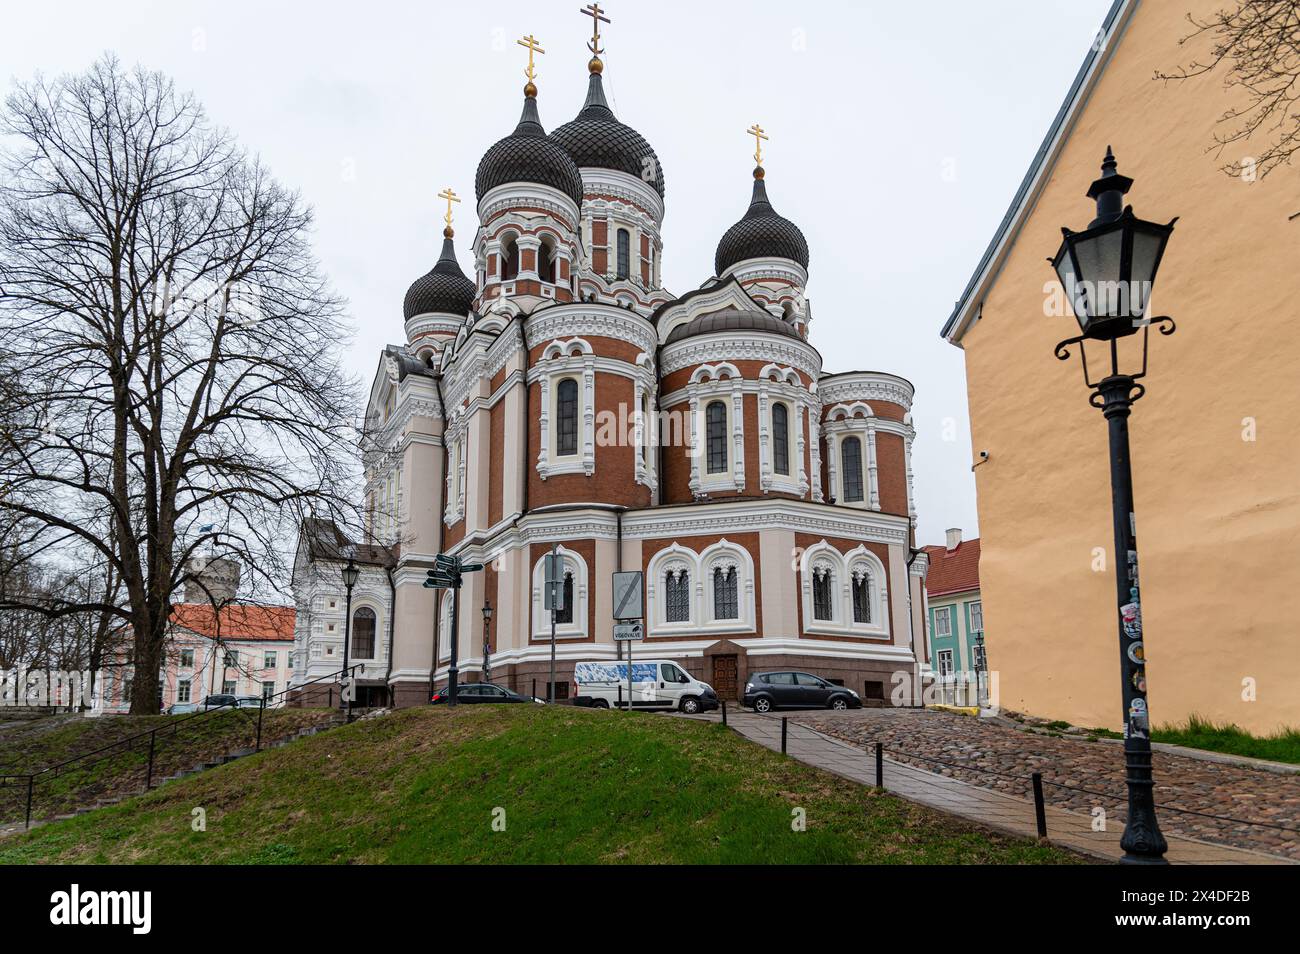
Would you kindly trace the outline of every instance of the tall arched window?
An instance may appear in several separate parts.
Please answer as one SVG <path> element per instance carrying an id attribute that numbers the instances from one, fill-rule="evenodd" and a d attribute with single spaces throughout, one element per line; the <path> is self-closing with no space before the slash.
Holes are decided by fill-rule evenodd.
<path id="1" fill-rule="evenodd" d="M 519 269 L 519 250 L 515 236 L 511 235 L 504 240 L 501 247 L 501 279 L 506 280 L 511 280 L 517 277 Z"/>
<path id="2" fill-rule="evenodd" d="M 563 586 L 563 597 L 564 607 L 555 613 L 555 624 L 572 624 L 574 617 L 574 594 L 573 573 L 566 569 Z"/>
<path id="3" fill-rule="evenodd" d="M 828 567 L 816 567 L 813 571 L 813 615 L 815 619 L 823 621 L 830 621 L 834 619 L 833 608 L 833 573 Z"/>
<path id="4" fill-rule="evenodd" d="M 578 449 L 578 385 L 576 379 L 566 378 L 559 383 L 557 391 L 557 443 L 556 452 L 557 456 L 577 455 Z"/>
<path id="5" fill-rule="evenodd" d="M 731 620 L 739 618 L 738 587 L 738 575 L 735 566 L 715 567 L 713 572 L 714 618 L 720 620 Z"/>
<path id="6" fill-rule="evenodd" d="M 774 469 L 776 474 L 788 476 L 790 472 L 789 454 L 788 409 L 784 403 L 773 404 L 772 413 L 773 447 L 774 455 Z"/>
<path id="7" fill-rule="evenodd" d="M 540 278 L 543 282 L 554 284 L 556 279 L 556 266 L 554 249 L 549 239 L 543 239 L 537 253 L 538 258 L 537 271 Z"/>
<path id="8" fill-rule="evenodd" d="M 360 607 L 353 614 L 351 635 L 352 639 L 351 655 L 353 659 L 374 659 L 377 618 L 374 610 L 368 607 Z"/>
<path id="9" fill-rule="evenodd" d="M 688 622 L 690 618 L 689 571 L 685 569 L 665 571 L 665 594 L 666 622 Z"/>
<path id="10" fill-rule="evenodd" d="M 855 623 L 872 623 L 870 594 L 871 578 L 869 573 L 864 570 L 855 570 L 853 574 L 852 591 L 853 618 Z"/>
<path id="11" fill-rule="evenodd" d="M 861 440 L 856 437 L 848 437 L 842 441 L 841 448 L 842 476 L 844 502 L 861 502 L 863 498 L 862 461 Z"/>
<path id="12" fill-rule="evenodd" d="M 723 401 L 713 401 L 706 407 L 706 432 L 707 472 L 711 474 L 725 472 L 727 468 L 726 425 L 726 409 Z"/>
<path id="13" fill-rule="evenodd" d="M 625 229 L 618 229 L 616 239 L 617 263 L 617 278 L 625 280 L 629 278 L 630 272 L 630 233 Z"/>

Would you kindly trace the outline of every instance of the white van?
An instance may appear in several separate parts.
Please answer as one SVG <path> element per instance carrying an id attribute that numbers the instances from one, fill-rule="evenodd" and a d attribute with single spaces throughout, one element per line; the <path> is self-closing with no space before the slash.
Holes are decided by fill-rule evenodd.
<path id="1" fill-rule="evenodd" d="M 632 704 L 634 708 L 669 710 L 676 709 L 689 714 L 717 709 L 720 701 L 711 686 L 695 679 L 678 664 L 670 660 L 655 659 L 643 660 L 634 659 L 632 677 Z M 606 708 L 627 706 L 628 689 L 628 663 L 616 661 L 577 662 L 574 674 L 575 691 L 574 704 L 587 707 Z"/>

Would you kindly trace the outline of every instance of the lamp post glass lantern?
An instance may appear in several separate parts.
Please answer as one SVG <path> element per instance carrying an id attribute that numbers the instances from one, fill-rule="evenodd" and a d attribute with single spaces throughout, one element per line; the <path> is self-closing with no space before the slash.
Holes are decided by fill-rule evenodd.
<path id="1" fill-rule="evenodd" d="M 342 676 L 345 688 L 340 701 L 350 720 L 352 707 L 352 697 L 355 691 L 350 682 L 349 662 L 350 640 L 350 628 L 352 617 L 351 607 L 353 589 L 359 579 L 360 571 L 350 557 L 342 570 L 342 576 L 346 591 L 344 647 Z"/>
<path id="2" fill-rule="evenodd" d="M 484 626 L 483 637 L 483 681 L 491 683 L 490 668 L 490 624 L 494 610 L 486 596 L 482 612 Z"/>
<path id="3" fill-rule="evenodd" d="M 1162 864 L 1167 847 L 1155 814 L 1145 659 L 1128 426 L 1132 406 L 1146 391 L 1139 379 L 1146 376 L 1150 325 L 1156 325 L 1163 336 L 1175 332 L 1174 320 L 1166 316 L 1147 318 L 1151 290 L 1175 220 L 1164 226 L 1138 219 L 1122 202 L 1134 181 L 1117 173 L 1115 157 L 1108 146 L 1101 177 L 1092 183 L 1087 195 L 1096 200 L 1097 216 L 1085 231 L 1076 233 L 1063 228 L 1064 241 L 1052 263 L 1072 304 L 1082 334 L 1059 343 L 1054 351 L 1059 360 L 1068 360 L 1071 346 L 1078 345 L 1090 404 L 1101 410 L 1108 423 L 1109 435 L 1116 600 L 1128 809 L 1121 845 L 1126 863 Z M 1091 339 L 1108 345 L 1110 370 L 1100 381 L 1091 379 L 1085 345 Z M 1121 371 L 1117 341 L 1142 330 L 1140 368 Z"/>

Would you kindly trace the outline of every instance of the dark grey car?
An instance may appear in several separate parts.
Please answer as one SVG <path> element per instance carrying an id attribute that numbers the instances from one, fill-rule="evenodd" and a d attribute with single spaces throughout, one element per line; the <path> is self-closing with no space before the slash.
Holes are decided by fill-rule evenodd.
<path id="1" fill-rule="evenodd" d="M 857 693 L 843 686 L 837 685 L 815 675 L 799 671 L 772 671 L 749 674 L 741 704 L 760 713 L 782 708 L 823 708 L 840 709 L 861 708 L 861 701 Z"/>

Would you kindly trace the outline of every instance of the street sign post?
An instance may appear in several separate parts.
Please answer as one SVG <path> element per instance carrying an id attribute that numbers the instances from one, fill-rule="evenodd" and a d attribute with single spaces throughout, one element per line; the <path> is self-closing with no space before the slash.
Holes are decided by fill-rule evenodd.
<path id="1" fill-rule="evenodd" d="M 434 568 L 427 571 L 426 578 L 422 585 L 426 588 L 450 589 L 452 593 L 451 631 L 448 635 L 450 651 L 448 674 L 448 705 L 456 706 L 458 698 L 458 626 L 459 594 L 464 573 L 481 571 L 485 567 L 480 563 L 463 563 L 459 557 L 439 553 L 434 558 Z M 433 658 L 431 662 L 431 678 L 430 693 L 432 698 L 433 675 L 436 671 L 438 660 L 437 640 L 435 640 Z M 438 615 L 435 608 L 435 622 Z"/>
<path id="2" fill-rule="evenodd" d="M 556 631 L 557 613 L 565 608 L 563 558 L 558 551 L 558 543 L 553 543 L 551 552 L 544 557 L 545 567 L 545 580 L 544 591 L 545 608 L 549 609 L 551 614 L 550 675 L 548 690 L 548 704 L 554 704 L 555 698 L 556 664 Z"/>

